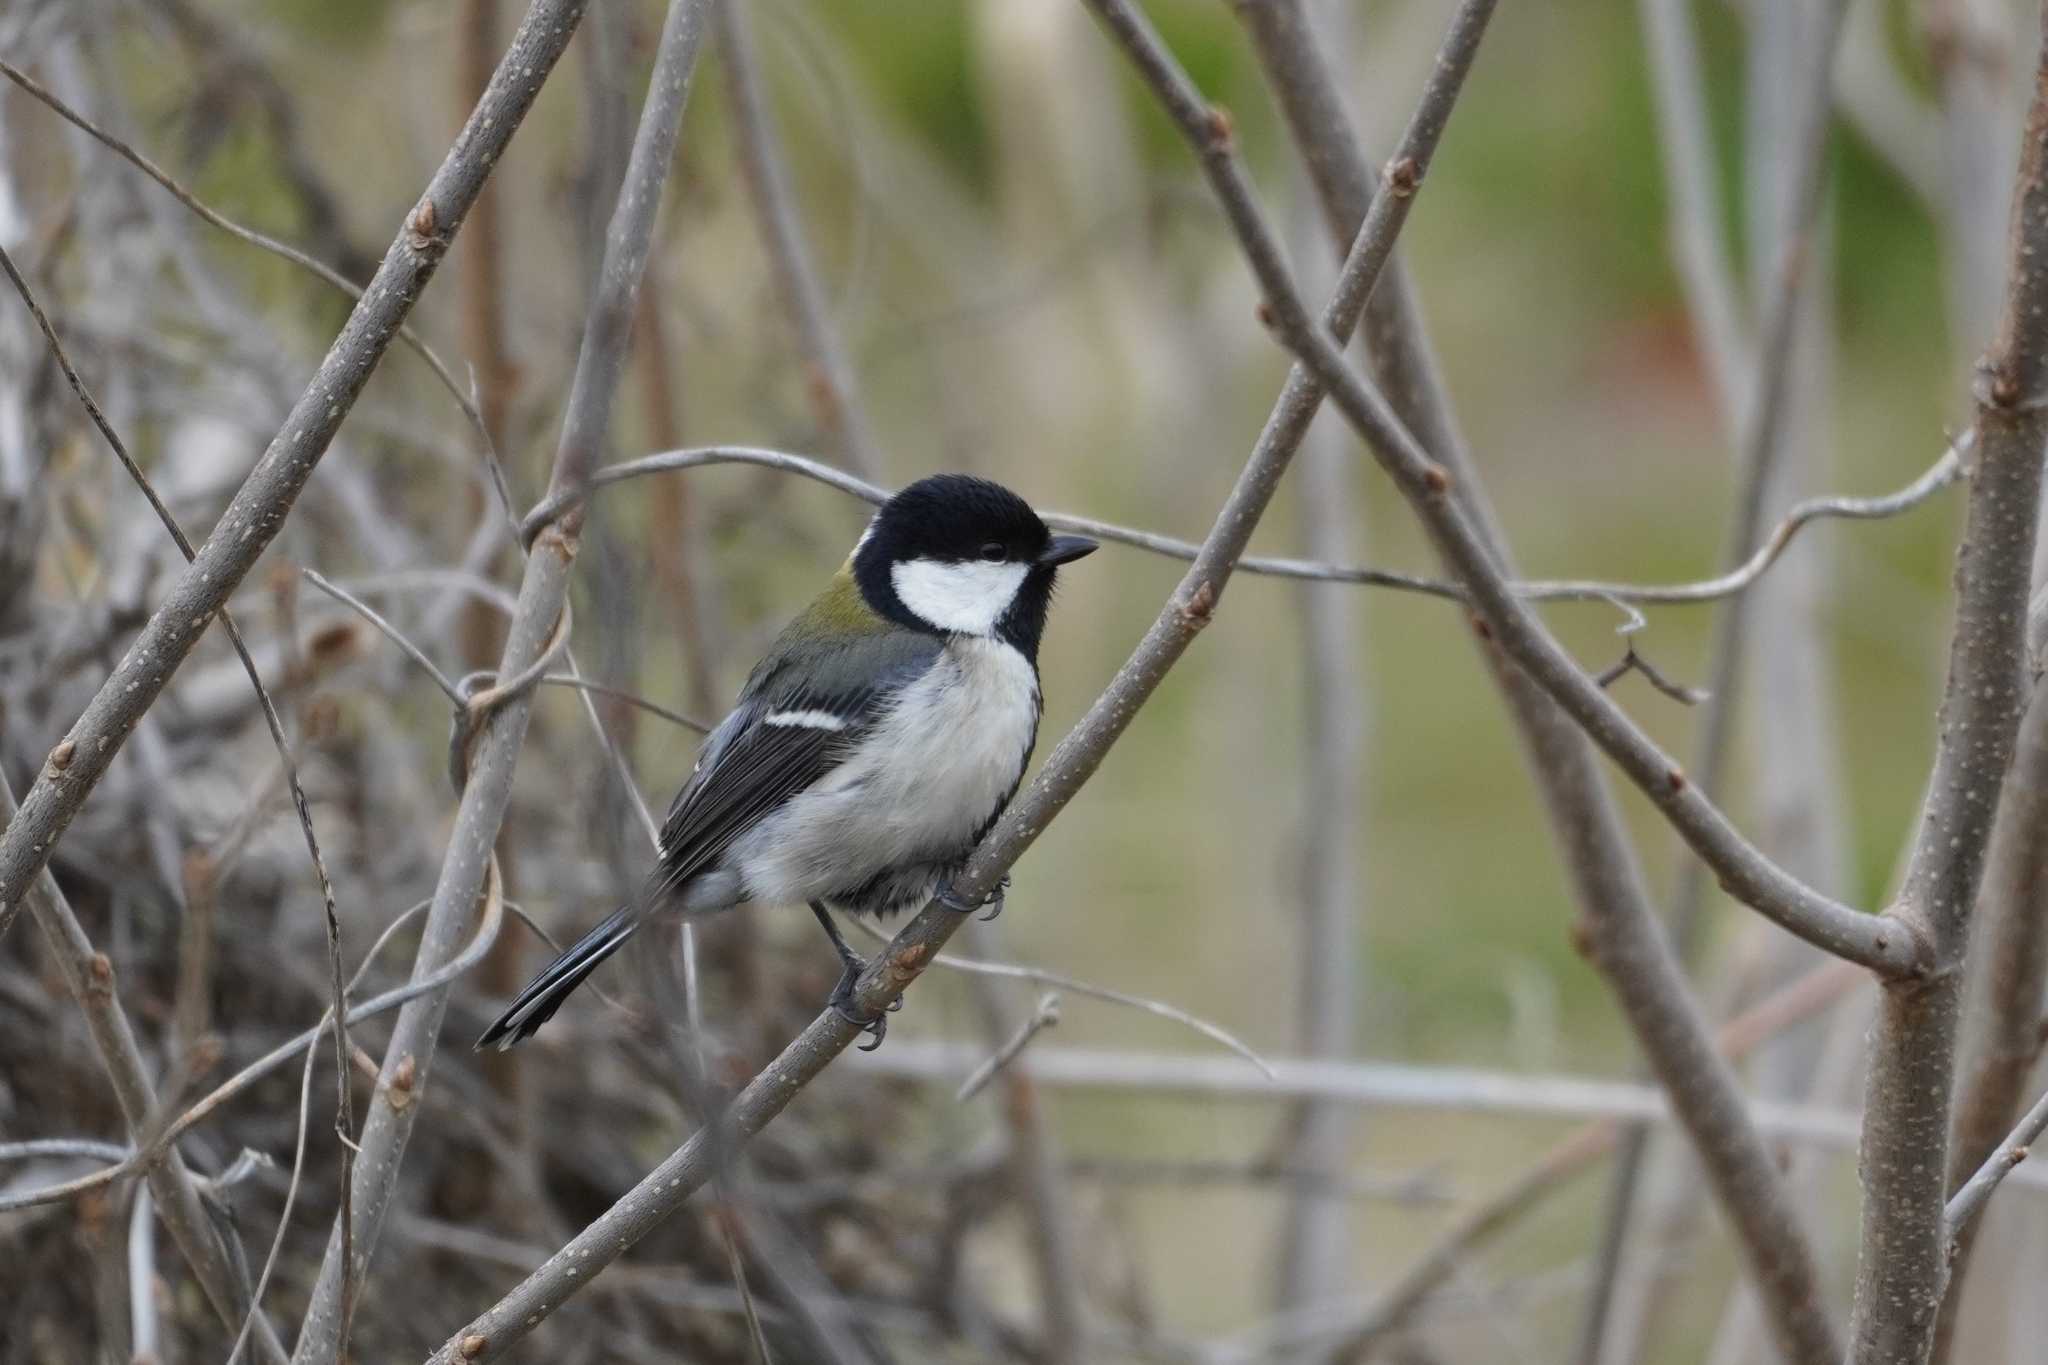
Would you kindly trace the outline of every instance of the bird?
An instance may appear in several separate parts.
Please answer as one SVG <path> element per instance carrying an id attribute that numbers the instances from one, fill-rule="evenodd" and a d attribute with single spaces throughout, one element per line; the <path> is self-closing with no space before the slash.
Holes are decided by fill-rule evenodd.
<path id="1" fill-rule="evenodd" d="M 827 1003 L 881 1045 L 884 1015 L 856 1013 L 853 991 L 866 963 L 843 938 L 831 910 L 883 919 L 937 899 L 959 913 L 1000 912 L 1002 889 L 971 905 L 952 893 L 952 879 L 1016 793 L 1035 745 L 1043 706 L 1037 655 L 1059 569 L 1099 548 L 1086 536 L 1053 533 L 1023 497 L 988 479 L 948 472 L 909 483 L 882 504 L 827 587 L 790 621 L 752 671 L 729 714 L 711 731 L 661 827 L 656 863 L 636 895 L 555 957 L 481 1036 L 475 1046 L 509 1048 L 534 1034 L 597 967 L 658 915 L 702 916 L 749 903 L 809 905 L 844 967 Z"/>

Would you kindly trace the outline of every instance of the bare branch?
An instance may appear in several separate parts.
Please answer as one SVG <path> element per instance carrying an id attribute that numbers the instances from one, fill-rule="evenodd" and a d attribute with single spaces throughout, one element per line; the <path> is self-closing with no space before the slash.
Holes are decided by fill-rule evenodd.
<path id="1" fill-rule="evenodd" d="M 250 682 L 280 760 L 322 898 L 332 986 L 331 1009 L 338 1016 L 345 1015 L 345 988 L 342 977 L 342 954 L 335 891 L 322 854 L 296 760 L 278 712 L 238 626 L 224 603 L 217 614 Z M 133 483 L 139 488 L 188 564 L 195 559 L 194 549 L 178 522 L 138 464 L 71 363 L 49 321 L 9 255 L 0 248 L 0 266 L 32 314 L 66 380 Z M 349 1053 L 345 1018 L 336 1031 L 337 1088 L 335 1117 L 341 1180 L 346 1190 L 354 1151 L 354 1118 L 345 1060 Z M 192 914 L 207 914 L 205 907 L 194 907 Z"/>
<path id="2" fill-rule="evenodd" d="M 2008 1136 L 1947 1202 L 1944 1212 L 1943 1235 L 1953 1254 L 1957 1245 L 1999 1184 L 2028 1157 L 2030 1148 L 2048 1128 L 2048 1094 L 2044 1094 L 2020 1120 Z"/>
<path id="3" fill-rule="evenodd" d="M 847 466 L 870 478 L 878 476 L 883 465 L 854 378 L 852 365 L 834 325 L 807 243 L 754 52 L 750 5 L 726 3 L 713 8 L 742 173 L 752 200 L 778 288 L 799 343 L 808 394 L 822 430 L 838 442 Z"/>
<path id="4" fill-rule="evenodd" d="M 1639 0 L 1638 9 L 1653 78 L 1650 83 L 1662 151 L 1661 162 L 1670 209 L 1670 237 L 1688 310 L 1728 431 L 1741 427 L 1754 362 L 1743 325 L 1739 294 L 1724 237 L 1718 163 L 1708 121 L 1703 79 L 1690 9 L 1684 0 Z"/>
<path id="5" fill-rule="evenodd" d="M 59 745 L 0 837 L 0 931 L 127 736 L 195 644 L 205 623 L 221 608 L 277 532 L 362 388 L 429 279 L 490 168 L 494 168 L 582 14 L 578 0 L 535 0 L 485 95 L 387 253 L 370 287 L 331 347 L 321 367 L 191 565 L 144 626 L 119 665 Z"/>
<path id="6" fill-rule="evenodd" d="M 1474 1205 L 1439 1234 L 1414 1262 L 1337 1334 L 1342 1343 L 1329 1354 L 1332 1361 L 1351 1362 L 1362 1360 L 1374 1343 L 1406 1323 L 1478 1245 L 1519 1220 L 1523 1214 L 1615 1147 L 1625 1134 L 1622 1122 L 1609 1118 L 1580 1129 L 1562 1139 L 1492 1195 Z M 1718 1029 L 1715 1045 L 1733 1062 L 1793 1025 L 1833 1005 L 1865 978 L 1852 964 L 1831 961 L 1803 975 Z"/>
<path id="7" fill-rule="evenodd" d="M 584 486 L 602 448 L 624 359 L 633 311 L 704 31 L 708 0 L 677 0 L 669 6 L 647 95 L 611 224 L 572 385 L 551 482 L 551 493 Z M 557 642 L 566 645 L 568 577 L 579 547 L 584 508 L 577 502 L 546 530 L 527 566 L 489 708 L 468 711 L 482 720 L 464 739 L 467 779 L 418 954 L 415 975 L 427 975 L 452 956 L 474 909 L 510 797 L 512 780 L 529 717 L 532 685 Z M 356 1216 L 351 1226 L 336 1225 L 293 1357 L 304 1365 L 329 1360 L 345 1341 L 347 1308 L 340 1291 L 351 1270 L 344 1249 L 352 1235 L 358 1267 L 375 1247 L 435 1053 L 447 997 L 438 990 L 406 1005 L 395 1024 L 380 1071 L 378 1094 L 366 1120 L 354 1192 Z"/>
<path id="8" fill-rule="evenodd" d="M 954 1091 L 955 1103 L 963 1102 L 1000 1075 L 1000 1096 L 996 1104 L 1007 1132 L 1006 1159 L 1026 1227 L 1037 1296 L 1037 1317 L 1046 1365 L 1081 1365 L 1085 1360 L 1086 1297 L 1083 1286 L 1083 1258 L 1074 1201 L 1042 1091 L 1028 1074 L 1009 1066 L 1041 1031 L 1059 1022 L 1059 996 L 1045 994 L 1029 1017 L 1019 1020 L 991 979 L 974 980 L 974 1004 L 996 1051 Z M 993 925 L 975 924 L 970 931 L 981 944 L 992 946 L 996 939 Z"/>
<path id="9" fill-rule="evenodd" d="M 1631 672 L 1638 673 L 1656 690 L 1682 705 L 1693 706 L 1709 698 L 1712 694 L 1704 690 L 1677 683 L 1664 674 L 1639 652 L 1632 641 L 1626 646 L 1623 658 L 1594 676 L 1596 683 L 1606 689 Z"/>
<path id="10" fill-rule="evenodd" d="M 1321 393 L 1297 366 L 1197 558 L 1123 668 L 1045 763 L 1034 783 L 1006 811 L 954 882 L 955 893 L 971 902 L 991 889 L 1089 778 L 1154 690 L 1211 618 L 1230 577 L 1312 418 Z M 443 1365 L 492 1360 L 523 1337 L 570 1294 L 675 1210 L 712 1175 L 719 1154 L 733 1151 L 765 1126 L 859 1034 L 858 1028 L 836 1010 L 827 1008 L 736 1096 L 714 1127 L 701 1130 L 491 1309 L 454 1334 L 433 1357 Z M 854 1010 L 866 1013 L 883 1008 L 923 972 L 960 924 L 957 913 L 936 902 L 923 909 L 874 959 L 855 990 Z M 1346 308 L 1333 308 L 1329 321 L 1340 331 L 1349 331 L 1372 288 L 1368 273 L 1348 261 L 1337 290 Z"/>
<path id="11" fill-rule="evenodd" d="M 955 1103 L 963 1103 L 980 1093 L 1001 1069 L 1009 1065 L 1043 1030 L 1056 1026 L 1060 1019 L 1059 996 L 1055 993 L 1048 993 L 1041 997 L 1034 1009 L 1016 1028 L 1013 1034 L 963 1080 L 954 1095 Z"/>
<path id="12" fill-rule="evenodd" d="M 1997 1157 L 2042 1049 L 2042 988 L 2048 977 L 2048 916 L 2043 916 L 2039 889 L 2048 883 L 2048 695 L 2037 684 L 2021 726 L 2014 761 L 2006 776 L 1978 902 L 1978 915 L 1985 921 L 1971 950 L 1979 977 L 1982 1024 L 1957 1102 L 1947 1177 L 1949 1190 L 1958 1191 Z M 1936 1359 L 1946 1358 L 1978 1227 L 1972 1218 L 1956 1219 L 1951 1213 L 1951 1282 L 1943 1306 L 1943 1340 L 1937 1344 Z"/>
<path id="13" fill-rule="evenodd" d="M 1754 374 L 1716 377 L 1727 430 L 1736 448 L 1735 496 L 1722 559 L 1736 572 L 1760 552 L 1767 510 L 1818 460 L 1819 433 L 1792 382 L 1816 373 L 1814 347 L 1824 336 L 1816 306 L 1822 287 L 1811 280 L 1826 252 L 1813 240 L 1825 181 L 1824 163 L 1834 99 L 1831 78 L 1845 2 L 1826 0 L 1817 6 L 1781 7 L 1753 16 L 1748 55 L 1747 195 L 1761 336 L 1746 357 Z M 1806 624 L 1806 572 L 1795 567 L 1765 591 L 1728 597 L 1715 613 L 1701 717 L 1691 758 L 1692 778 L 1710 801 L 1724 801 L 1746 683 L 1756 668 L 1777 668 L 1779 687 L 1764 686 L 1777 702 L 1762 717 L 1780 743 L 1765 742 L 1764 790 L 1819 785 L 1835 770 L 1825 756 L 1827 728 L 1813 722 L 1826 672 Z M 1658 1271 L 1656 1257 L 1625 1257 L 1626 1240 L 1651 1213 L 1635 1208 L 1649 1134 L 1639 1130 L 1623 1145 L 1611 1182 L 1607 1223 L 1582 1326 L 1579 1361 L 1633 1361 Z M 1666 136 L 1666 175 L 1677 214 L 1709 217 L 1678 228 L 1680 258 L 1695 328 L 1709 339 L 1728 300 L 1709 296 L 1719 245 L 1711 147 L 1686 147 L 1682 137 Z M 1645 16 L 1668 133 L 1683 119 L 1705 119 L 1686 8 L 1661 1 Z M 1668 923 L 1682 962 L 1695 958 L 1706 900 L 1706 867 L 1681 853 Z M 1658 1162 L 1650 1205 L 1671 1222 L 1670 1206 L 1695 1204 L 1698 1189 L 1679 1161 L 1668 1157 Z M 1825 877 L 1829 864 L 1775 848 L 1790 869 L 1811 880 Z M 1817 814 L 1801 827 L 1825 825 L 1827 805 L 1815 792 L 1793 791 L 1793 802 Z M 1621 1312 L 1611 1318 L 1624 1260 L 1629 1260 Z M 1749 643 L 1758 632 L 1767 638 L 1760 655 Z M 1775 752 L 1789 740 L 1798 754 Z"/>
<path id="14" fill-rule="evenodd" d="M 1277 331 L 1345 412 L 1415 509 L 1462 581 L 1493 639 L 1568 712 L 1653 801 L 1735 896 L 1804 939 L 1889 976 L 1911 976 L 1926 970 L 1922 948 L 1910 925 L 1865 914 L 1807 886 L 1765 858 L 1628 716 L 1615 705 L 1514 595 L 1464 509 L 1449 494 L 1453 483 L 1445 469 L 1418 445 L 1381 396 L 1350 368 L 1326 331 L 1309 322 L 1272 235 L 1228 146 L 1215 141 L 1206 104 L 1124 0 L 1091 0 L 1099 8 L 1121 17 L 1112 30 L 1144 52 L 1140 69 L 1163 85 L 1160 94 L 1184 134 L 1200 152 L 1271 304 Z"/>
<path id="15" fill-rule="evenodd" d="M 1063 991 L 1133 1008 L 1183 1025 L 1229 1049 L 1270 1077 L 1273 1073 L 1264 1057 L 1233 1033 L 1212 1022 L 1166 1002 L 1087 982 L 1063 973 L 1033 966 L 992 961 L 946 953 L 934 958 L 932 965 L 975 975 L 1028 981 Z M 880 939 L 885 936 L 863 921 L 853 921 L 858 929 Z"/>
<path id="16" fill-rule="evenodd" d="M 1530 580 L 1509 582 L 1508 588 L 1523 601 L 1692 605 L 1713 602 L 1744 591 L 1761 579 L 1807 525 L 1826 519 L 1881 520 L 1911 512 L 1964 477 L 1974 434 L 1966 432 L 1913 481 L 1891 493 L 1867 497 L 1836 495 L 1809 498 L 1793 505 L 1743 564 L 1712 579 L 1662 585 L 1599 580 Z M 758 447 L 721 445 L 665 451 L 608 466 L 594 472 L 588 491 L 652 474 L 731 464 L 770 468 L 826 484 L 874 506 L 886 500 L 888 491 L 829 465 L 797 454 Z M 1244 573 L 1302 580 L 1382 587 L 1463 602 L 1467 596 L 1458 583 L 1389 570 L 1288 557 L 1246 556 L 1237 567 Z M 1056 529 L 1072 531 L 1189 562 L 1200 548 L 1195 543 L 1153 532 L 1067 513 L 1046 512 L 1043 520 Z M 521 536 L 528 540 L 573 499 L 565 495 L 542 500 L 521 521 Z"/>
<path id="17" fill-rule="evenodd" d="M 1871 1041 L 1862 1165 L 1864 1220 L 1852 1331 L 1858 1360 L 1926 1360 L 1950 1269 L 1943 1215 L 1956 1038 L 1971 917 L 2025 701 L 2025 623 L 2048 423 L 2048 341 L 2037 324 L 2048 308 L 2048 26 L 2044 29 L 2033 99 L 2025 128 L 2008 244 L 2008 280 L 2000 326 L 1978 379 L 1976 463 L 1955 574 L 1956 614 L 1934 764 L 1897 915 L 1929 942 L 1937 974 L 1925 983 L 1897 983 L 1886 991 Z"/>
<path id="18" fill-rule="evenodd" d="M 131 1136 L 139 1145 L 159 1104 L 132 1026 L 116 996 L 114 970 L 109 957 L 95 949 L 48 869 L 40 869 L 24 890 L 28 908 L 42 930 L 72 996 L 83 1013 Z M 235 1277 L 226 1249 L 205 1214 L 190 1172 L 177 1150 L 167 1148 L 162 1158 L 144 1168 L 155 1205 L 217 1316 L 231 1328 L 238 1325 L 247 1306 L 245 1291 Z M 283 1346 L 268 1322 L 260 1323 L 258 1342 L 267 1362 L 286 1360 Z M 12 789 L 0 775 L 0 813 L 19 819 Z"/>
<path id="19" fill-rule="evenodd" d="M 1506 587 L 1495 543 L 1476 529 L 1446 469 L 1421 448 L 1383 399 L 1350 368 L 1330 335 L 1307 319 L 1273 236 L 1228 145 L 1215 138 L 1208 106 L 1139 14 L 1122 0 L 1092 0 L 1198 156 L 1265 294 L 1275 328 L 1369 443 L 1466 587 L 1492 638 L 1629 772 L 1734 891 L 1779 922 L 1853 960 L 1899 972 L 1912 970 L 1918 956 L 1908 934 L 1820 895 L 1762 857 L 1571 659 Z M 1733 1077 L 1709 1045 L 1703 1023 L 1637 884 L 1587 905 L 1598 930 L 1586 936 L 1587 948 L 1615 986 L 1643 1044 L 1678 1102 L 1772 1310 L 1781 1348 L 1799 1362 L 1839 1362 L 1834 1330 L 1821 1306 L 1816 1274 L 1803 1231 L 1785 1207 L 1777 1171 L 1755 1130 L 1743 1122 Z M 1583 782 L 1575 793 L 1570 834 L 1582 844 L 1595 826 L 1621 844 L 1610 814 L 1588 804 Z M 1580 761 L 1555 732 L 1525 719 L 1533 735 L 1544 741 L 1552 779 Z M 1624 864 L 1597 873 L 1609 882 L 1635 878 L 1624 851 Z"/>
<path id="20" fill-rule="evenodd" d="M 126 160 L 207 223 L 248 244 L 280 258 L 309 273 L 360 304 L 367 293 L 328 265 L 287 244 L 236 222 L 208 206 L 148 158 L 83 115 L 11 63 L 0 58 L 0 73 L 60 116 Z M 474 426 L 483 428 L 483 417 L 444 362 L 408 324 L 399 324 L 398 337 L 425 362 Z"/>
<path id="21" fill-rule="evenodd" d="M 1795 504 L 1738 566 L 1715 578 L 1665 587 L 1593 580 L 1546 581 L 1511 585 L 1517 596 L 1536 601 L 1617 599 L 1638 604 L 1696 604 L 1733 596 L 1757 582 L 1779 558 L 1801 529 L 1817 520 L 1833 518 L 1860 520 L 1884 519 L 1912 510 L 1966 476 L 1965 462 L 1977 437 L 1968 431 L 1956 439 L 1924 472 L 1893 493 L 1870 497 L 1824 496 L 1809 498 Z"/>
<path id="22" fill-rule="evenodd" d="M 1350 1056 L 1355 1045 L 1362 958 L 1373 908 L 1359 870 L 1368 853 L 1360 828 L 1370 774 L 1366 749 L 1370 688 L 1359 665 L 1361 614 L 1345 592 L 1306 584 L 1297 592 L 1305 679 L 1302 728 L 1297 742 L 1300 768 L 1296 1029 L 1297 1048 L 1306 1056 L 1336 1059 Z M 1356 1117 L 1335 1105 L 1308 1100 L 1281 1121 L 1284 1160 L 1302 1173 L 1288 1194 L 1276 1241 L 1273 1306 L 1286 1315 L 1336 1295 L 1344 1285 L 1352 1259 L 1347 1212 L 1327 1192 L 1328 1178 L 1351 1164 Z M 1324 560 L 1349 558 L 1356 502 L 1348 433 L 1329 416 L 1310 432 L 1295 485 L 1298 513 L 1309 552 Z M 1330 256 L 1298 207 L 1291 233 L 1317 265 Z"/>
<path id="23" fill-rule="evenodd" d="M 1307 0 L 1241 0 L 1232 7 L 1244 26 L 1317 194 L 1335 250 L 1347 254 L 1380 195 L 1382 176 L 1355 130 L 1342 93 L 1347 86 L 1332 67 L 1333 46 L 1316 30 Z M 1481 486 L 1469 477 L 1471 463 L 1403 264 L 1394 258 L 1368 301 L 1358 327 L 1378 386 L 1422 443 L 1461 476 L 1459 494 L 1484 535 L 1505 555 L 1502 534 Z M 1472 59 L 1489 6 L 1461 6 L 1410 126 L 1386 166 L 1411 161 L 1418 182 Z"/>

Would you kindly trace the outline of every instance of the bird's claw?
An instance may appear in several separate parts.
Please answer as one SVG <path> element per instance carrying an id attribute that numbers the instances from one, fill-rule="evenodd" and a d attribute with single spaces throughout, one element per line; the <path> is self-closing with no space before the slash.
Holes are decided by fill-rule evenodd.
<path id="1" fill-rule="evenodd" d="M 901 998 L 893 999 L 882 1011 L 869 1016 L 863 1016 L 854 1008 L 854 989 L 865 967 L 864 963 L 849 962 L 828 1000 L 828 1005 L 845 1020 L 869 1036 L 869 1041 L 858 1045 L 860 1051 L 871 1052 L 880 1047 L 886 1034 L 886 1015 L 901 1008 Z"/>
<path id="2" fill-rule="evenodd" d="M 970 902 L 956 892 L 950 880 L 942 883 L 934 896 L 938 902 L 956 913 L 967 915 L 986 909 L 987 913 L 978 916 L 983 922 L 992 921 L 1002 913 L 1006 894 L 1012 881 L 1008 875 L 1004 875 L 993 889 L 988 892 L 977 902 Z"/>

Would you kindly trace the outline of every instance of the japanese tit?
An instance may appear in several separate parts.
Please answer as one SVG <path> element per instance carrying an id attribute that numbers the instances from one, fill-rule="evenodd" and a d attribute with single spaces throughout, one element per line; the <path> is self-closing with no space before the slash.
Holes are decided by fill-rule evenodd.
<path id="1" fill-rule="evenodd" d="M 749 902 L 809 903 L 845 966 L 831 1003 L 880 1042 L 884 1022 L 851 1014 L 851 990 L 865 964 L 844 942 L 826 907 L 884 918 L 938 897 L 962 913 L 978 908 L 950 900 L 950 879 L 1015 794 L 1034 746 L 1042 709 L 1037 653 L 1058 569 L 1098 548 L 1090 538 L 1052 534 L 1023 498 L 988 480 L 948 473 L 912 483 L 883 504 L 828 587 L 788 625 L 752 672 L 730 714 L 713 730 L 664 821 L 657 863 L 638 895 L 569 947 L 535 978 L 476 1044 L 509 1047 L 534 1033 L 593 970 L 657 913 L 701 915 Z"/>

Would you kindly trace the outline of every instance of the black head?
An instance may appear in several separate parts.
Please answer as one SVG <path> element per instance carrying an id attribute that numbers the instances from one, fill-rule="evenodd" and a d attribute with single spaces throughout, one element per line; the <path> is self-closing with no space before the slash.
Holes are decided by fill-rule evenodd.
<path id="1" fill-rule="evenodd" d="M 1058 566 L 1094 551 L 1096 542 L 1080 536 L 1054 536 L 1025 500 L 996 483 L 971 476 L 944 473 L 921 480 L 896 493 L 877 513 L 853 554 L 854 575 L 869 606 L 885 617 L 912 628 L 938 633 L 995 636 L 1035 657 Z"/>

